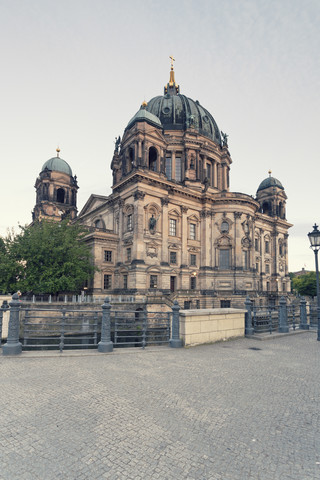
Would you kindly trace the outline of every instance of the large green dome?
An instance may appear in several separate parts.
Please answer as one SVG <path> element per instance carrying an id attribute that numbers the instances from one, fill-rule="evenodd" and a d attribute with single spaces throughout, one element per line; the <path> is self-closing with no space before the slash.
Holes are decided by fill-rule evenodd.
<path id="1" fill-rule="evenodd" d="M 51 171 L 56 171 L 68 174 L 68 175 L 72 176 L 72 172 L 71 168 L 67 162 L 61 158 L 57 156 L 46 161 L 42 167 L 42 168 L 41 172 L 47 169 Z"/>
<path id="2" fill-rule="evenodd" d="M 146 108 L 152 114 L 159 118 L 164 130 L 185 130 L 190 127 L 194 128 L 203 135 L 208 137 L 218 144 L 222 144 L 220 132 L 216 122 L 211 114 L 197 101 L 195 101 L 179 93 L 167 93 L 162 96 L 156 96 L 149 101 Z"/>
<path id="3" fill-rule="evenodd" d="M 184 95 L 180 94 L 180 87 L 175 81 L 173 67 L 171 64 L 170 78 L 168 83 L 164 88 L 164 95 L 154 97 L 147 103 L 143 103 L 140 109 L 132 119 L 128 123 L 127 128 L 130 128 L 136 121 L 145 121 L 149 123 L 163 128 L 164 131 L 181 130 L 185 131 L 186 129 L 193 128 L 203 135 L 209 138 L 219 145 L 224 145 L 221 136 L 220 131 L 212 115 L 200 104 L 198 100 L 195 101 Z"/>

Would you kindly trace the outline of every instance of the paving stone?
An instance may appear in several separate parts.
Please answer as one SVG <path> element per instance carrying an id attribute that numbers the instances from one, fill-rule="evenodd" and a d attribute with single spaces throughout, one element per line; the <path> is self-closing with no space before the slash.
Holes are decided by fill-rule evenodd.
<path id="1" fill-rule="evenodd" d="M 101 480 L 180 480 L 307 480 L 320 479 L 319 353 L 320 343 L 311 331 L 300 335 L 281 337 L 258 343 L 260 350 L 250 350 L 257 343 L 252 339 L 243 339 L 186 349 L 157 348 L 142 350 L 118 351 L 113 354 L 29 355 L 23 354 L 18 357 L 0 357 L 1 392 L 0 399 L 1 428 L 0 433 L 0 480 Z"/>

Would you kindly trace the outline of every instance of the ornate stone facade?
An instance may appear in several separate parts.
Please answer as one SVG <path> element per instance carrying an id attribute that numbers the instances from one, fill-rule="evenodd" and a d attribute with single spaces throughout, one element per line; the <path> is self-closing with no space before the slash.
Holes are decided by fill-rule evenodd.
<path id="1" fill-rule="evenodd" d="M 125 129 L 123 137 L 117 139 L 111 166 L 113 174 L 113 193 L 108 197 L 92 195 L 78 217 L 78 221 L 92 228 L 86 240 L 92 249 L 98 269 L 91 287 L 92 293 L 98 295 L 139 295 L 168 304 L 176 298 L 184 308 L 242 306 L 247 293 L 261 305 L 290 291 L 290 280 L 288 274 L 288 230 L 290 226 L 285 217 L 286 195 L 280 182 L 269 175 L 260 185 L 255 199 L 251 195 L 229 192 L 229 177 L 232 160 L 228 148 L 227 135 L 220 132 L 212 115 L 199 104 L 181 94 L 171 66 L 170 79 L 163 96 L 152 98 L 148 104 L 144 103 Z"/>
<path id="2" fill-rule="evenodd" d="M 59 221 L 63 218 L 67 216 L 71 219 L 75 218 L 77 214 L 77 194 L 78 186 L 76 176 L 72 176 L 72 171 L 70 167 L 59 155 L 60 150 L 57 148 L 57 156 L 50 159 L 44 164 L 35 184 L 36 192 L 36 204 L 33 211 L 33 221 L 48 218 Z"/>

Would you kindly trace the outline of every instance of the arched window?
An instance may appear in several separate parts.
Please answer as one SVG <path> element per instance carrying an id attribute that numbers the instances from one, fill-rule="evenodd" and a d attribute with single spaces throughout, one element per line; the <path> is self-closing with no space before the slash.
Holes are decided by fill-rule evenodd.
<path id="1" fill-rule="evenodd" d="M 271 216 L 271 206 L 269 202 L 264 202 L 262 206 L 262 213 L 263 213 L 267 215 Z"/>
<path id="2" fill-rule="evenodd" d="M 153 171 L 157 171 L 157 151 L 155 147 L 150 147 L 149 152 L 149 169 Z"/>
<path id="3" fill-rule="evenodd" d="M 285 219 L 285 211 L 284 206 L 282 202 L 280 202 L 279 205 L 278 209 L 279 213 L 279 217 L 282 219 Z"/>
<path id="4" fill-rule="evenodd" d="M 129 149 L 129 170 L 133 170 L 132 169 L 134 165 L 134 150 L 131 146 Z"/>
<path id="5" fill-rule="evenodd" d="M 96 228 L 102 228 L 104 227 L 103 222 L 101 219 L 97 219 L 99 220 L 96 220 L 94 224 Z"/>
<path id="6" fill-rule="evenodd" d="M 64 203 L 65 199 L 65 193 L 64 189 L 60 188 L 57 191 L 57 202 L 62 203 Z"/>

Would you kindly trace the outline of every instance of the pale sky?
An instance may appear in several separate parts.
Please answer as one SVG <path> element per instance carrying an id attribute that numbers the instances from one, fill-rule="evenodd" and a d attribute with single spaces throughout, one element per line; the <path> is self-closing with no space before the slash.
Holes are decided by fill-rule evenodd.
<path id="1" fill-rule="evenodd" d="M 315 221 L 320 224 L 320 164 L 319 160 L 320 76 L 320 0 L 191 0 L 179 1 L 129 0 L 0 0 L 1 105 L 0 114 L 1 175 L 0 192 L 0 235 L 5 235 L 8 228 L 30 223 L 35 200 L 34 183 L 45 161 L 54 156 L 58 144 L 61 150 L 60 156 L 69 163 L 79 182 L 78 208 L 79 212 L 91 193 L 107 195 L 111 193 L 112 176 L 110 168 L 116 135 L 120 135 L 143 101 L 162 94 L 169 77 L 170 64 L 169 55 L 175 55 L 175 74 L 182 93 L 201 103 L 214 117 L 220 129 L 229 135 L 229 148 L 233 161 L 230 174 L 230 190 L 255 195 L 260 183 L 272 169 L 272 175 L 281 181 L 287 194 L 287 220 L 295 225 L 289 232 L 289 270 L 314 269 L 314 255 L 309 246 L 307 235 Z"/>

